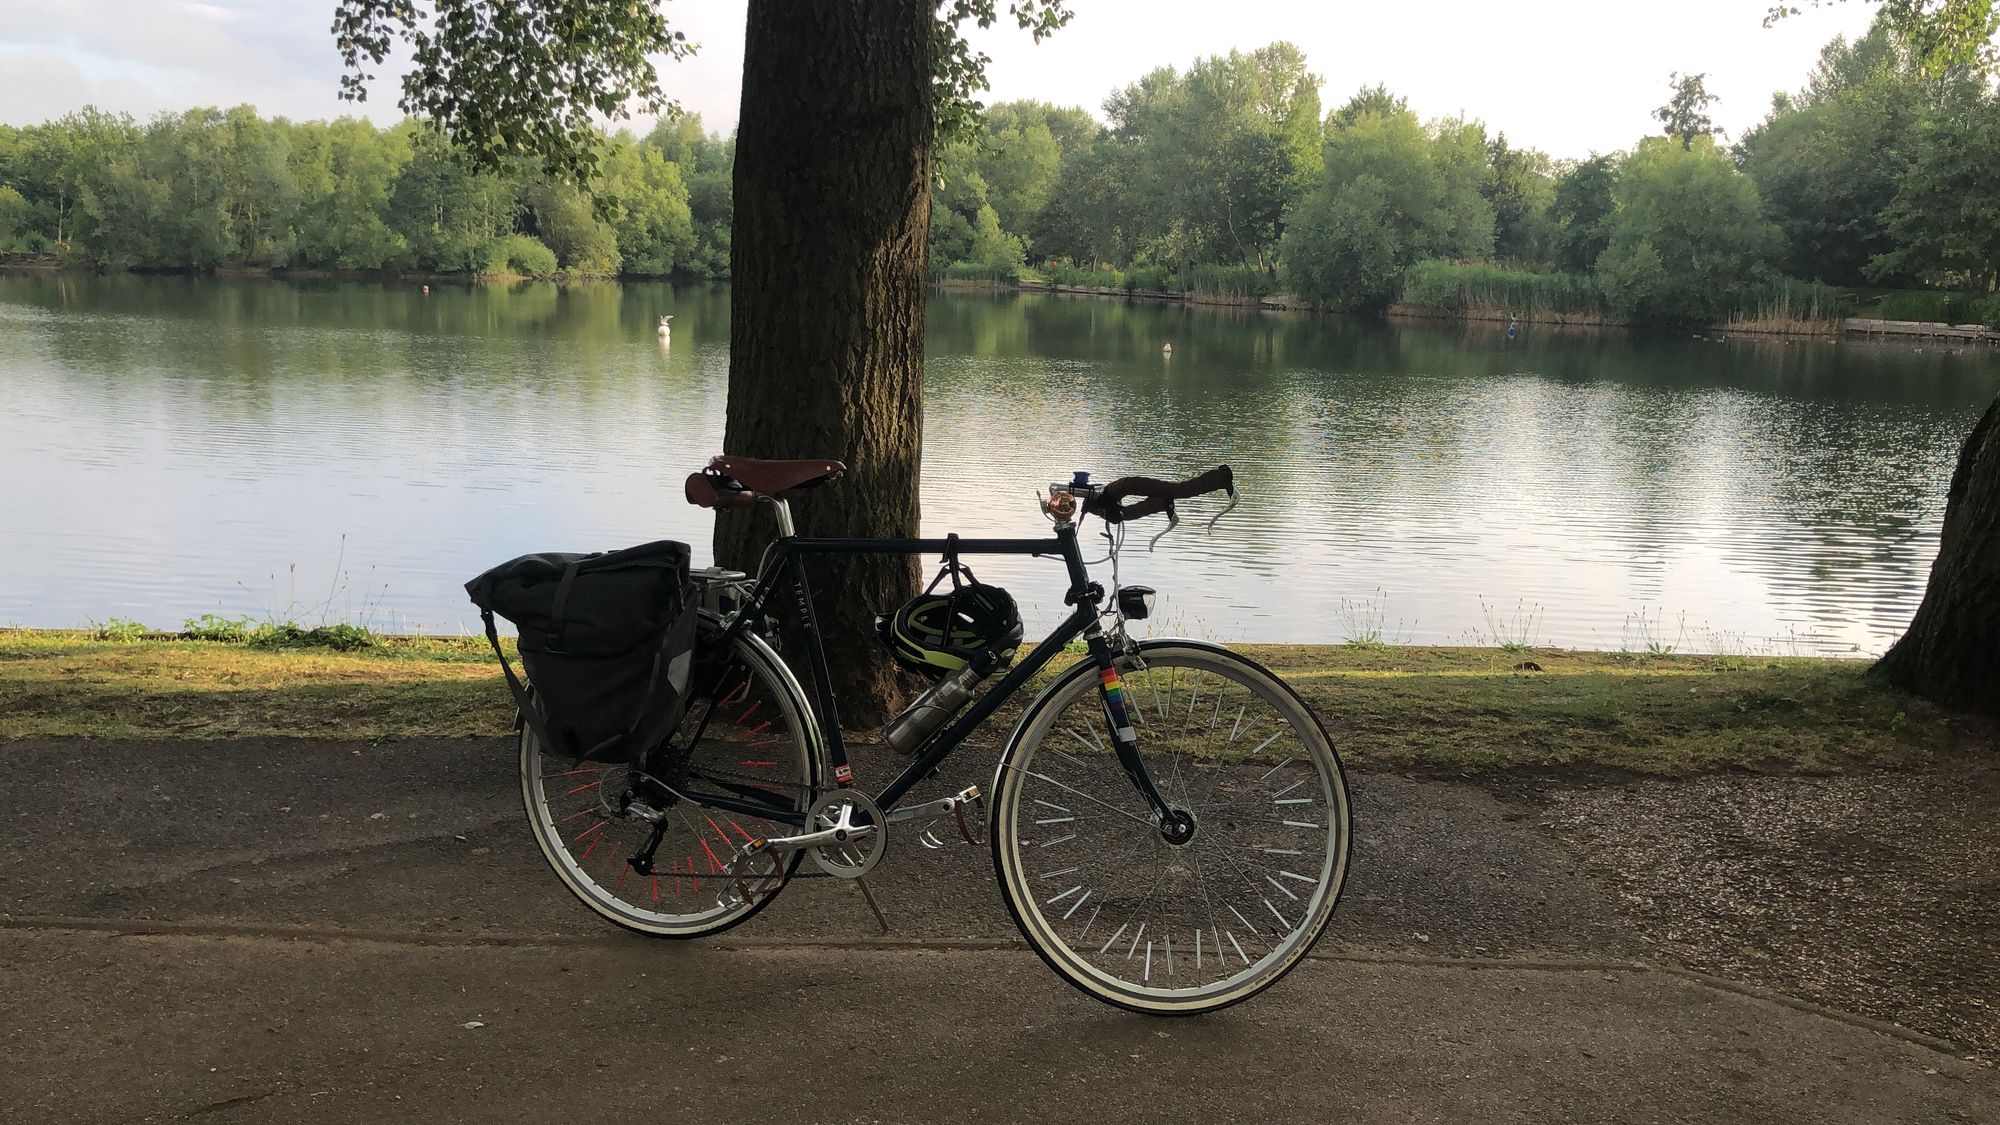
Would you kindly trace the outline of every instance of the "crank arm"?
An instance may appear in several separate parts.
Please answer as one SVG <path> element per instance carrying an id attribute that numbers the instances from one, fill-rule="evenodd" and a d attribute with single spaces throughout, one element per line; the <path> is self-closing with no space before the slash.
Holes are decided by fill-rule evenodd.
<path id="1" fill-rule="evenodd" d="M 958 812 L 963 805 L 979 803 L 983 798 L 981 790 L 975 785 L 954 796 L 915 805 L 901 806 L 885 814 L 886 820 L 892 823 L 923 817 L 934 817 Z"/>
<path id="2" fill-rule="evenodd" d="M 850 827 L 836 827 L 794 836 L 764 838 L 745 845 L 739 849 L 739 854 L 772 851 L 787 853 L 827 845 L 845 843 L 870 837 L 878 830 L 874 824 Z"/>

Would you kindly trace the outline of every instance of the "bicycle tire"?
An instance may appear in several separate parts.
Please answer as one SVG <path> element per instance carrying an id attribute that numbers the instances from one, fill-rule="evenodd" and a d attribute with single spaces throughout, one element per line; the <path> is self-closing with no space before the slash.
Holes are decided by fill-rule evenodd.
<path id="1" fill-rule="evenodd" d="M 1088 995 L 1131 1011 L 1160 1015 L 1194 1015 L 1240 1003 L 1273 986 L 1304 959 L 1332 921 L 1347 869 L 1352 816 L 1341 762 L 1322 726 L 1298 694 L 1260 664 L 1219 646 L 1183 640 L 1149 640 L 1117 660 L 1141 753 L 1164 797 L 1197 816 L 1196 839 L 1184 846 L 1167 844 L 1109 749 L 1096 665 L 1087 659 L 1063 673 L 1026 709 L 994 775 L 991 850 L 1003 897 L 1021 933 L 1052 970 Z M 1189 680 L 1185 712 L 1174 685 Z M 1283 924 L 1264 930 L 1253 920 L 1269 916 Z"/>

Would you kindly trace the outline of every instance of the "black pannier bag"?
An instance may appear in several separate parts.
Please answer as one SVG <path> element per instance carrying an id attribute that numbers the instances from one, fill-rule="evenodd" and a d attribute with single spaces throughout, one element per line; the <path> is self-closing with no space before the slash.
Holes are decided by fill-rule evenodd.
<path id="1" fill-rule="evenodd" d="M 697 606 L 690 582 L 690 548 L 682 542 L 660 541 L 613 552 L 529 554 L 500 565 L 466 583 L 523 716 L 553 753 L 585 761 L 633 761 L 678 725 L 685 699 L 695 640 Z M 522 664 L 531 689 L 521 684 L 501 649 L 494 619 L 497 614 L 516 625 Z"/>

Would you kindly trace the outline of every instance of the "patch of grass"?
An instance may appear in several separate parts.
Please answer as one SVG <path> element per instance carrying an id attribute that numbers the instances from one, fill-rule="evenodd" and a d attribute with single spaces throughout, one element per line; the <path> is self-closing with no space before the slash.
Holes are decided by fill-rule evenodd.
<path id="1" fill-rule="evenodd" d="M 1920 764 L 1941 755 L 2000 743 L 2000 728 L 1943 710 L 1865 678 L 1866 662 L 1809 658 L 1582 652 L 1536 648 L 1531 661 L 1496 648 L 1234 645 L 1280 675 L 1307 699 L 1351 766 L 1432 774 L 1483 773 L 1516 769 L 1609 768 L 1670 775 L 1725 769 L 1808 772 Z M 507 736 L 513 705 L 484 638 L 377 637 L 361 649 L 293 648 L 196 640 L 97 640 L 95 632 L 0 631 L 0 739 L 51 736 L 150 738 L 289 737 L 366 740 L 406 737 Z M 988 723 L 981 736 L 1000 740 L 1035 688 L 1032 684 Z"/>
<path id="2" fill-rule="evenodd" d="M 506 734 L 511 728 L 512 703 L 486 639 L 381 637 L 368 649 L 274 648 L 196 640 L 97 641 L 91 632 L 0 631 L 0 739 L 41 736 L 144 738 L 286 737 L 364 739 Z"/>
<path id="3" fill-rule="evenodd" d="M 96 640 L 124 642 L 135 641 L 151 632 L 150 628 L 144 624 L 135 620 L 116 617 L 112 617 L 95 626 L 93 634 Z"/>
<path id="4" fill-rule="evenodd" d="M 353 651 L 375 647 L 382 639 L 366 627 L 352 624 L 331 624 L 307 627 L 288 621 L 259 626 L 244 639 L 251 645 L 263 648 L 328 648 L 340 651 Z"/>
<path id="5" fill-rule="evenodd" d="M 1518 600 L 1511 617 L 1485 602 L 1482 596 L 1479 600 L 1487 630 L 1483 635 L 1474 630 L 1471 634 L 1476 642 L 1489 642 L 1510 655 L 1524 655 L 1534 650 L 1542 641 L 1540 627 L 1543 608 L 1540 604 L 1529 607 L 1524 600 Z"/>
<path id="6" fill-rule="evenodd" d="M 253 620 L 247 617 L 239 618 L 230 618 L 211 613 L 183 621 L 183 635 L 189 639 L 225 643 L 241 643 L 249 640 L 253 632 Z"/>
<path id="7" fill-rule="evenodd" d="M 1407 638 L 1408 630 L 1399 618 L 1392 628 L 1385 628 L 1387 621 L 1387 594 L 1379 588 L 1371 595 L 1352 598 L 1341 597 L 1335 613 L 1341 619 L 1343 643 L 1350 648 L 1370 649 L 1402 644 Z"/>

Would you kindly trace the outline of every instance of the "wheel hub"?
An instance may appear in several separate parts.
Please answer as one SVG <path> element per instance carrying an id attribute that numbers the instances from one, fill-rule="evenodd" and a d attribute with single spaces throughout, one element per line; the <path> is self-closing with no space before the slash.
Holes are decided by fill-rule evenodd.
<path id="1" fill-rule="evenodd" d="M 1196 835 L 1196 822 L 1192 813 L 1184 809 L 1171 809 L 1160 827 L 1162 838 L 1171 845 L 1182 846 L 1192 842 Z"/>

